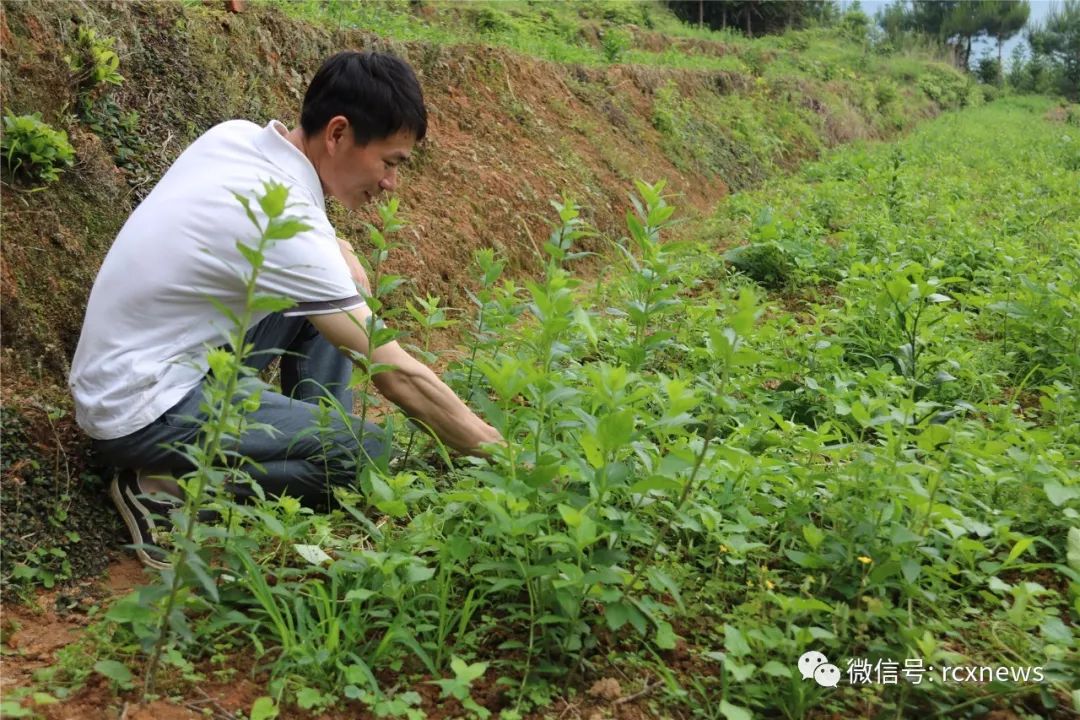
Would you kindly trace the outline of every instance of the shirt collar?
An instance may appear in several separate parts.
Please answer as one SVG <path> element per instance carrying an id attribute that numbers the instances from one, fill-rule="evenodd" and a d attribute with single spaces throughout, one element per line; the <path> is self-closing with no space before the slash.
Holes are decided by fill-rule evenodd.
<path id="1" fill-rule="evenodd" d="M 319 208 L 325 210 L 325 200 L 321 182 L 316 170 L 308 158 L 276 129 L 288 130 L 280 121 L 271 120 L 260 132 L 256 138 L 256 144 L 268 160 L 278 167 L 289 177 L 309 190 L 314 198 Z"/>

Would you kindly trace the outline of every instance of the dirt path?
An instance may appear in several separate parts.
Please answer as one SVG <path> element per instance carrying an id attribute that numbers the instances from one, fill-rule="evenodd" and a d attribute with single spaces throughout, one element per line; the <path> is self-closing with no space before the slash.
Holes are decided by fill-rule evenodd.
<path id="1" fill-rule="evenodd" d="M 86 612 L 92 607 L 104 604 L 127 593 L 145 580 L 143 566 L 132 556 L 117 553 L 113 558 L 105 574 L 59 590 L 41 591 L 31 604 L 3 603 L 3 663 L 0 669 L 0 685 L 5 691 L 30 684 L 34 671 L 55 663 L 57 652 L 76 640 L 79 632 L 91 622 Z"/>
<path id="2" fill-rule="evenodd" d="M 34 686 L 34 673 L 58 663 L 62 649 L 76 643 L 92 620 L 89 612 L 92 607 L 101 608 L 151 579 L 142 566 L 130 553 L 118 551 L 112 557 L 107 570 L 102 576 L 56 590 L 39 592 L 32 603 L 7 602 L 2 609 L 2 645 L 3 661 L 0 665 L 0 699 L 17 690 Z M 141 707 L 127 697 L 134 693 L 117 696 L 104 678 L 96 674 L 90 676 L 83 687 L 61 703 L 35 707 L 36 711 L 49 720 L 184 720 L 211 717 L 232 717 L 234 710 L 247 710 L 264 689 L 245 677 L 228 683 L 210 683 L 193 697 L 183 699 L 184 706 L 160 700 Z M 199 711 L 209 709 L 209 715 Z"/>

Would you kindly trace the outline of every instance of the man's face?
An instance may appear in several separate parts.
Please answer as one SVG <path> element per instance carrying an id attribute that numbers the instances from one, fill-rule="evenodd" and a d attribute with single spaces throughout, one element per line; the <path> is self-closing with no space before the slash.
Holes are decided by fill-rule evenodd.
<path id="1" fill-rule="evenodd" d="M 326 194 L 335 198 L 350 210 L 356 210 L 374 200 L 384 191 L 391 192 L 397 187 L 397 166 L 408 159 L 415 144 L 415 136 L 410 132 L 404 130 L 386 138 L 371 141 L 363 146 L 357 144 L 352 130 L 345 118 L 337 116 L 328 124 L 324 138 L 326 153 L 324 161 L 318 169 Z"/>

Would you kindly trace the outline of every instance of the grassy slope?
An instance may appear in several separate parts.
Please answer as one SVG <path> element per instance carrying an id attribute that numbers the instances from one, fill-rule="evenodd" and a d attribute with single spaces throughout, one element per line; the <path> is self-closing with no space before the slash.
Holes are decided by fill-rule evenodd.
<path id="1" fill-rule="evenodd" d="M 5 73 L 16 80 L 3 86 L 5 106 L 17 113 L 41 111 L 47 121 L 71 131 L 80 164 L 43 193 L 23 194 L 17 184 L 4 210 L 12 241 L 6 253 L 5 332 L 17 366 L 59 380 L 74 344 L 81 306 L 98 260 L 126 215 L 180 150 L 213 123 L 232 117 L 292 117 L 305 77 L 321 57 L 339 47 L 391 45 L 411 60 L 427 85 L 434 116 L 432 139 L 404 184 L 402 198 L 416 225 L 442 237 L 430 247 L 462 247 L 444 262 L 418 238 L 418 261 L 394 269 L 416 276 L 417 288 L 445 296 L 470 280 L 460 272 L 480 236 L 497 238 L 516 268 L 533 272 L 538 267 L 531 236 L 544 234 L 547 201 L 566 191 L 590 205 L 597 225 L 609 228 L 617 223 L 626 189 L 638 174 L 665 177 L 698 208 L 706 208 L 729 188 L 743 188 L 843 141 L 890 134 L 944 107 L 956 106 L 969 99 L 966 81 L 945 66 L 922 60 L 898 64 L 813 32 L 796 35 L 779 48 L 778 41 L 696 40 L 696 30 L 652 37 L 671 46 L 668 54 L 631 49 L 621 59 L 644 63 L 610 66 L 593 37 L 609 29 L 611 6 L 581 4 L 586 17 L 562 5 L 425 6 L 432 16 L 390 10 L 398 4 L 340 4 L 319 12 L 320 25 L 290 21 L 272 4 L 235 17 L 200 6 L 125 6 L 107 14 L 93 4 L 5 5 Z M 75 30 L 71 18 L 91 26 L 112 27 L 128 82 L 102 93 L 109 100 L 84 121 L 72 114 L 77 104 L 63 59 Z M 488 42 L 559 61 L 559 48 L 574 48 L 590 57 L 582 66 L 552 65 L 496 50 L 475 51 L 458 42 Z M 687 57 L 678 44 L 684 40 L 701 44 L 701 66 L 687 71 L 667 61 Z M 361 223 L 340 213 L 335 217 L 344 236 L 363 236 Z M 681 26 L 655 7 L 643 5 L 667 32 Z M 497 17 L 496 30 L 476 31 L 477 15 Z M 37 250 L 32 238 L 50 236 L 59 252 Z M 315 13 L 303 3 L 287 3 L 281 8 L 304 17 Z M 513 214 L 494 198 L 513 197 Z"/>
<path id="2" fill-rule="evenodd" d="M 726 525 L 700 539 L 684 529 L 691 564 L 672 563 L 692 612 L 673 616 L 677 630 L 691 640 L 689 661 L 677 651 L 658 663 L 636 652 L 620 654 L 618 662 L 661 675 L 666 664 L 682 670 L 656 697 L 666 713 L 719 712 L 720 675 L 711 652 L 727 651 L 727 701 L 769 712 L 837 707 L 847 715 L 866 706 L 946 709 L 962 703 L 973 717 L 996 701 L 973 698 L 1001 693 L 1000 703 L 1044 709 L 1033 691 L 1014 701 L 1009 687 L 928 691 L 816 692 L 779 670 L 809 644 L 840 656 L 937 657 L 949 662 L 1058 662 L 1075 652 L 1052 619 L 1063 616 L 1066 582 L 1006 556 L 1026 537 L 1040 538 L 1029 550 L 1052 568 L 1062 566 L 1065 523 L 1044 520 L 1054 513 L 1046 503 L 1074 483 L 1075 438 L 1043 429 L 1076 420 L 1056 383 L 1076 387 L 1068 350 L 1075 347 L 1075 322 L 1059 289 L 1075 282 L 1075 234 L 1061 208 L 1075 207 L 1075 151 L 1060 140 L 1060 126 L 1041 123 L 1047 105 L 991 107 L 974 116 L 944 119 L 902 144 L 899 155 L 868 147 L 839 155 L 781 186 L 733 198 L 716 219 L 709 239 L 723 246 L 743 237 L 775 248 L 787 306 L 774 307 L 757 344 L 767 358 L 739 383 L 745 406 L 771 407 L 778 419 L 744 409 L 729 445 L 763 457 L 760 466 L 747 466 L 750 515 L 732 507 Z M 606 116 L 580 113 L 615 97 L 610 85 L 626 80 L 643 85 L 644 108 L 624 104 L 630 131 L 649 136 L 690 179 L 750 187 L 836 142 L 880 134 L 899 118 L 904 101 L 960 103 L 963 86 L 944 71 L 900 65 L 894 88 L 859 68 L 860 52 L 841 62 L 842 49 L 822 49 L 811 33 L 743 50 L 757 69 L 712 66 L 704 76 L 655 69 L 567 71 L 561 80 L 574 88 L 563 116 L 580 138 L 595 138 Z M 857 357 L 880 358 L 896 344 L 885 311 L 874 298 L 875 282 L 912 258 L 940 277 L 947 269 L 974 319 L 948 313 L 932 343 L 931 359 L 952 359 L 955 384 L 933 390 L 941 401 L 965 400 L 994 423 L 970 417 L 948 431 L 956 453 L 939 453 L 937 430 L 886 440 L 850 408 L 861 402 L 871 421 L 903 406 L 896 382 Z M 925 582 L 901 584 L 908 552 L 894 554 L 898 527 L 921 532 Z M 482 100 L 497 100 L 495 117 L 544 118 L 540 97 L 531 96 L 520 90 Z M 834 434 L 837 425 L 863 448 L 805 465 Z M 610 151 L 609 177 L 580 178 L 581 187 L 630 179 L 635 163 Z M 56 189 L 54 197 L 27 198 L 37 211 L 88 197 L 77 183 Z M 979 472 L 1003 479 L 994 499 L 1008 510 L 987 515 Z M 1013 417 L 1012 402 L 1034 386 L 1043 411 Z M 947 479 L 948 507 L 925 503 L 934 472 Z M 818 304 L 805 288 L 819 282 L 838 283 L 838 297 Z M 880 485 L 866 480 L 889 476 L 887 451 L 903 457 L 905 474 Z M 1011 206 L 994 205 L 993 199 L 1034 185 L 1042 191 Z M 457 79 L 491 83 L 498 75 L 495 66 L 474 67 Z M 877 506 L 886 522 L 867 530 L 855 511 Z M 218 17 L 192 9 L 181 21 L 209 29 Z M 5 248 L 5 268 L 14 267 L 26 293 L 36 285 Z M 984 152 L 1000 137 L 1014 137 L 1007 155 Z M 816 384 L 835 383 L 836 390 L 818 391 L 803 378 L 809 364 Z M 1017 260 L 1010 275 L 999 273 L 1001 252 Z M 463 107 L 455 110 L 458 123 L 484 123 Z M 698 587 L 694 576 L 714 568 L 728 568 Z M 557 146 L 570 155 L 581 141 L 569 134 Z M 1045 595 L 1020 581 L 1033 576 L 1051 589 Z M 991 616 L 989 624 L 956 620 L 975 613 Z M 907 615 L 896 599 L 910 597 L 918 605 Z M 829 611 L 799 601 L 811 596 L 828 603 Z M 663 51 L 631 50 L 646 53 L 650 62 L 663 62 Z M 5 207 L 5 224 L 26 216 Z M 822 341 L 843 348 L 843 353 L 821 352 Z M 908 95 L 910 79 L 920 80 L 919 95 Z M 724 508 L 722 497 L 712 497 L 703 506 Z M 851 501 L 851 487 L 862 488 L 861 503 Z M 100 220 L 101 206 L 79 211 Z M 58 265 L 43 268 L 70 282 Z M 1019 304 L 1009 313 L 994 306 L 1002 302 Z M 721 309 L 729 299 L 726 289 L 715 298 Z M 438 158 L 420 172 L 438 173 Z M 613 212 L 602 229 L 615 233 Z M 798 46 L 814 48 L 799 62 Z M 461 59 L 451 51 L 433 62 Z M 1033 176 L 1032 155 L 1044 162 Z M 272 13 L 258 22 L 283 22 Z M 108 226 L 94 240 L 107 243 Z M 963 572 L 959 587 L 947 578 Z M 719 633 L 725 621 L 738 630 Z M 1030 256 L 1030 244 L 1047 256 Z"/>

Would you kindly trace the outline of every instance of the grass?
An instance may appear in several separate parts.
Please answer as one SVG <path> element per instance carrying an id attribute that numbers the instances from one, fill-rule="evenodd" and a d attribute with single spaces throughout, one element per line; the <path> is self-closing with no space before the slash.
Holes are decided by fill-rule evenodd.
<path id="1" fill-rule="evenodd" d="M 839 78 L 845 71 L 870 76 L 895 77 L 913 72 L 912 80 L 932 65 L 946 66 L 943 58 L 934 59 L 930 50 L 917 56 L 905 53 L 897 68 L 897 57 L 872 53 L 867 46 L 838 37 L 832 30 L 816 28 L 753 40 L 733 31 L 700 30 L 679 20 L 660 2 L 604 2 L 597 0 L 544 3 L 521 1 L 432 2 L 417 12 L 404 0 L 356 3 L 333 0 L 263 0 L 289 14 L 319 24 L 363 30 L 404 41 L 422 41 L 442 45 L 480 44 L 504 47 L 520 53 L 561 63 L 601 66 L 616 62 L 687 70 L 761 73 L 774 63 L 784 74 L 805 77 L 819 77 L 823 67 L 835 70 Z M 603 33 L 632 25 L 631 46 L 613 58 L 603 50 Z M 662 50 L 648 50 L 647 33 L 670 46 Z"/>
<path id="2" fill-rule="evenodd" d="M 216 554 L 218 604 L 188 596 L 193 641 L 177 643 L 187 662 L 201 663 L 199 637 L 229 638 L 215 653 L 256 653 L 271 672 L 266 704 L 319 710 L 347 699 L 400 716 L 435 708 L 410 689 L 434 675 L 449 706 L 475 715 L 559 714 L 555 702 L 622 667 L 658 688 L 650 711 L 674 717 L 800 717 L 810 713 L 980 716 L 1005 707 L 1023 716 L 1061 716 L 1078 645 L 1070 627 L 1080 585 L 1077 381 L 1079 247 L 1066 209 L 1080 205 L 1072 139 L 1043 119 L 1050 102 L 1023 98 L 943 116 L 894 145 L 855 145 L 722 204 L 699 242 L 663 243 L 674 213 L 661 187 L 641 184 L 613 262 L 594 288 L 573 276 L 574 242 L 588 231 L 573 203 L 559 203 L 544 276 L 522 287 L 499 281 L 500 264 L 490 251 L 478 258 L 478 317 L 462 362 L 447 376 L 511 442 L 489 462 L 448 464 L 423 437 L 410 439 L 411 458 L 395 472 L 365 468 L 332 516 L 310 515 L 286 499 L 237 510 L 232 524 L 203 541 Z M 112 609 L 107 659 L 138 660 L 134 600 Z M 966 683 L 941 673 L 943 667 L 1037 667 L 1042 680 Z M 824 688 L 800 676 L 795 663 L 807 650 L 825 654 L 843 672 L 839 688 Z M 728 264 L 712 247 L 733 242 L 771 249 Z M 326 558 L 304 561 L 295 547 L 320 546 Z M 366 520 L 372 513 L 389 516 L 380 528 Z"/>
<path id="3" fill-rule="evenodd" d="M 735 52 L 719 56 L 626 49 L 618 60 L 737 71 L 745 82 L 735 94 L 683 94 L 675 82 L 657 88 L 652 121 L 679 162 L 747 189 L 726 199 L 693 241 L 671 242 L 677 212 L 661 185 L 636 184 L 623 235 L 599 238 L 611 251 L 596 284 L 576 274 L 577 242 L 592 233 L 571 201 L 556 202 L 543 273 L 521 285 L 500 278 L 504 263 L 490 250 L 477 256 L 473 327 L 447 379 L 511 441 L 489 461 L 455 461 L 391 414 L 407 456 L 401 466 L 363 465 L 332 515 L 314 515 L 287 498 L 239 506 L 219 497 L 229 521 L 220 527 L 189 526 L 181 541 L 193 577 L 170 576 L 109 608 L 85 645 L 88 662 L 39 675 L 42 689 L 60 698 L 98 672 L 119 691 L 133 686 L 151 646 L 158 645 L 140 679 L 148 684 L 159 665 L 171 688 L 195 687 L 228 657 L 254 657 L 265 689 L 259 712 L 317 711 L 345 704 L 386 716 L 416 717 L 422 712 L 558 716 L 573 704 L 607 708 L 584 691 L 621 671 L 650 713 L 675 717 L 800 717 L 811 714 L 979 717 L 1003 707 L 1030 718 L 1065 715 L 1078 649 L 1073 627 L 1080 588 L 1080 443 L 1076 387 L 1080 380 L 1079 255 L 1073 208 L 1080 206 L 1080 156 L 1072 129 L 1046 120 L 1050 101 L 1021 97 L 973 108 L 967 82 L 951 71 L 910 58 L 897 64 L 811 31 L 761 42 L 674 28 L 677 39 L 718 38 Z M 425 42 L 493 42 L 563 62 L 606 63 L 601 46 L 579 40 L 581 30 L 650 23 L 659 30 L 671 22 L 656 7 L 595 2 L 541 7 L 542 22 L 527 3 L 432 5 L 435 20 L 411 12 L 406 4 L 299 3 L 284 8 L 307 18 Z M 856 143 L 782 178 L 778 172 L 848 134 L 918 112 L 966 105 L 893 144 Z M 1038 666 L 1040 682 L 949 683 L 941 667 Z M 822 652 L 844 672 L 839 688 L 823 688 L 796 672 L 806 651 Z M 882 668 L 908 668 L 908 661 L 937 669 L 938 682 L 880 681 Z M 431 298 L 410 310 L 419 328 L 440 322 L 440 306 Z M 847 663 L 878 671 L 877 681 L 854 682 Z M 391 247 L 380 233 L 373 275 Z M 920 86 L 918 102 L 905 97 L 912 81 Z"/>

